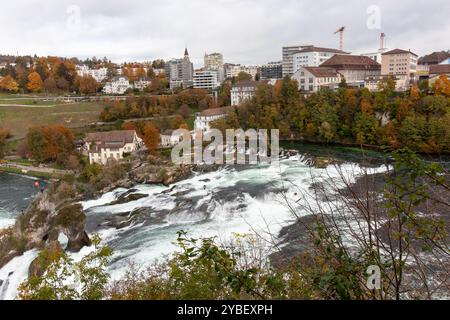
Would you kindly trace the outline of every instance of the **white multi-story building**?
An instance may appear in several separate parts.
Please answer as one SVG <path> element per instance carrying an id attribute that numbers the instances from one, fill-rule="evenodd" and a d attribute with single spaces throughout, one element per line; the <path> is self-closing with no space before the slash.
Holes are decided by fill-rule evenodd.
<path id="1" fill-rule="evenodd" d="M 334 55 L 339 54 L 343 55 L 348 53 L 344 52 L 340 50 L 329 48 L 323 48 L 311 46 L 311 47 L 304 48 L 300 50 L 292 55 L 293 63 L 293 71 L 294 73 L 302 67 L 317 67 L 326 61 L 334 56 Z"/>
<path id="2" fill-rule="evenodd" d="M 232 106 L 238 106 L 242 104 L 243 102 L 251 100 L 255 95 L 256 94 L 257 86 L 257 82 L 253 81 L 242 81 L 232 86 L 231 93 L 231 102 Z"/>
<path id="3" fill-rule="evenodd" d="M 299 86 L 299 90 L 305 92 L 311 93 L 316 92 L 322 88 L 328 88 L 333 89 L 337 88 L 342 80 L 342 75 L 333 68 L 323 67 L 301 67 L 292 77 L 292 79 L 297 80 Z"/>
<path id="4" fill-rule="evenodd" d="M 88 133 L 84 141 L 85 143 L 83 147 L 84 152 L 88 155 L 90 164 L 96 163 L 104 165 L 111 161 L 118 161 L 124 158 L 124 154 L 129 154 L 138 150 L 143 146 L 143 141 L 134 130 L 127 130 L 125 131 L 116 131 L 104 132 Z"/>
<path id="5" fill-rule="evenodd" d="M 101 82 L 107 78 L 108 69 L 106 68 L 92 69 L 85 65 L 81 65 L 83 66 L 77 66 L 77 74 L 82 77 L 85 76 L 90 76 L 100 83 Z"/>
<path id="6" fill-rule="evenodd" d="M 212 70 L 199 70 L 194 73 L 193 79 L 194 83 L 194 88 L 197 89 L 201 89 L 212 90 L 217 89 L 220 85 L 220 83 L 218 77 L 218 71 Z"/>
<path id="7" fill-rule="evenodd" d="M 124 94 L 128 89 L 132 88 L 132 87 L 127 77 L 123 76 L 119 76 L 114 78 L 110 81 L 106 83 L 102 91 L 106 94 Z"/>
<path id="8" fill-rule="evenodd" d="M 294 70 L 293 55 L 303 49 L 309 47 L 311 47 L 311 45 L 301 45 L 297 46 L 286 46 L 282 48 L 282 77 L 291 76 L 294 74 Z"/>
<path id="9" fill-rule="evenodd" d="M 204 132 L 208 131 L 212 128 L 210 126 L 211 122 L 221 119 L 225 118 L 230 111 L 234 110 L 234 107 L 221 107 L 223 108 L 219 108 L 207 109 L 205 110 L 200 113 L 197 113 L 196 118 L 194 123 L 194 127 L 195 131 L 200 130 Z"/>
<path id="10" fill-rule="evenodd" d="M 141 78 L 133 83 L 133 88 L 139 90 L 139 91 L 143 91 L 143 90 L 151 85 L 151 81 L 149 79 L 145 78 Z"/>

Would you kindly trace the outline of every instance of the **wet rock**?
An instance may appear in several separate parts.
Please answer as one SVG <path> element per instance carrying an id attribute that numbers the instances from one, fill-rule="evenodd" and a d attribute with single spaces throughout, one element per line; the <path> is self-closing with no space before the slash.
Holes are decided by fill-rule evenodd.
<path id="1" fill-rule="evenodd" d="M 134 193 L 130 193 L 132 194 L 124 194 L 118 197 L 117 200 L 114 201 L 109 204 L 110 205 L 124 204 L 148 197 L 148 195 L 146 194 Z"/>

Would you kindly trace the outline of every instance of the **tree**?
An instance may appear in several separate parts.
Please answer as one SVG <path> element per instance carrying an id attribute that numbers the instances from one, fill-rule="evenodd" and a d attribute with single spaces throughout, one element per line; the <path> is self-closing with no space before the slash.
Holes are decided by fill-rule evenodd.
<path id="1" fill-rule="evenodd" d="M 446 75 L 442 75 L 434 82 L 433 87 L 433 91 L 434 91 L 436 95 L 443 95 L 449 97 L 450 97 L 450 81 Z"/>
<path id="2" fill-rule="evenodd" d="M 77 77 L 76 82 L 75 80 L 75 85 L 78 89 L 80 93 L 86 95 L 96 93 L 98 87 L 98 83 L 97 82 L 92 76 L 88 75 L 88 76 Z"/>
<path id="3" fill-rule="evenodd" d="M 236 82 L 250 80 L 254 79 L 253 78 L 251 75 L 243 71 L 241 71 L 236 78 Z"/>
<path id="4" fill-rule="evenodd" d="M 32 92 L 36 92 L 34 93 L 41 91 L 43 87 L 43 82 L 40 75 L 36 72 L 33 72 L 29 74 L 28 77 L 27 89 Z"/>
<path id="5" fill-rule="evenodd" d="M 49 77 L 44 81 L 43 86 L 45 91 L 48 92 L 52 93 L 56 91 L 57 89 L 57 84 L 54 78 L 53 77 Z"/>
<path id="6" fill-rule="evenodd" d="M 55 161 L 61 164 L 65 164 L 69 160 L 69 156 L 73 154 L 75 150 L 74 139 L 73 133 L 66 127 L 59 125 L 52 125 L 45 127 L 36 127 L 29 130 L 27 137 L 28 148 L 33 158 L 40 162 L 46 162 Z"/>
<path id="7" fill-rule="evenodd" d="M 94 247 L 94 251 L 85 256 L 78 262 L 74 262 L 60 247 L 56 246 L 44 249 L 40 252 L 37 260 L 43 269 L 43 275 L 32 275 L 24 282 L 19 286 L 19 298 L 23 300 L 99 300 L 103 298 L 105 289 L 108 282 L 109 276 L 106 269 L 113 251 L 108 247 L 104 246 L 100 246 L 100 237 L 94 236 L 92 240 Z"/>
<path id="8" fill-rule="evenodd" d="M 60 90 L 65 92 L 69 90 L 69 86 L 70 86 L 69 82 L 64 78 L 63 77 L 59 77 L 57 81 L 57 86 Z"/>
<path id="9" fill-rule="evenodd" d="M 191 112 L 189 106 L 187 104 L 183 104 L 180 108 L 179 112 L 181 116 L 185 119 L 187 119 L 190 115 Z"/>
<path id="10" fill-rule="evenodd" d="M 144 142 L 147 148 L 150 153 L 155 153 L 158 148 L 159 144 L 159 132 L 157 128 L 151 123 L 149 122 L 144 126 L 143 137 Z"/>
<path id="11" fill-rule="evenodd" d="M 6 91 L 14 93 L 18 92 L 19 88 L 19 87 L 18 83 L 14 80 L 14 78 L 9 75 L 7 75 L 7 76 L 0 80 L 0 90 Z"/>
<path id="12" fill-rule="evenodd" d="M 0 157 L 1 159 L 4 155 L 4 154 L 6 143 L 7 138 L 11 135 L 10 134 L 9 130 L 1 128 L 0 129 Z"/>

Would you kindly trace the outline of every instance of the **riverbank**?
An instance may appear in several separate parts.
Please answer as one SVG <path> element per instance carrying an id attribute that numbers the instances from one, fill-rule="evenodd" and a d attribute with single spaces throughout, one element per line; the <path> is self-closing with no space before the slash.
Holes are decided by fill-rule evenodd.
<path id="1" fill-rule="evenodd" d="M 73 177 L 74 173 L 72 171 L 66 170 L 57 169 L 45 167 L 38 167 L 30 165 L 25 165 L 12 162 L 7 162 L 5 163 L 0 163 L 0 172 L 11 173 L 33 177 L 48 180 L 55 179 L 55 180 L 72 175 Z"/>

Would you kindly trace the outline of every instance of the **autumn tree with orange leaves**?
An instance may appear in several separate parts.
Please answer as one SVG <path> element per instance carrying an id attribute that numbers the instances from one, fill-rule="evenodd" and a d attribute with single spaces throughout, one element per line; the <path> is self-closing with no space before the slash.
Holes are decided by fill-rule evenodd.
<path id="1" fill-rule="evenodd" d="M 98 83 L 97 82 L 92 76 L 88 75 L 88 76 L 77 77 L 76 82 L 75 80 L 75 85 L 78 89 L 80 93 L 86 95 L 96 93 L 98 87 Z"/>
<path id="2" fill-rule="evenodd" d="M 441 95 L 445 96 L 450 97 L 450 81 L 447 76 L 443 75 L 442 75 L 434 82 L 433 86 L 433 90 L 437 95 Z"/>
<path id="3" fill-rule="evenodd" d="M 38 72 L 33 72 L 28 75 L 28 79 L 27 88 L 28 90 L 35 93 L 41 91 L 43 87 L 43 82 L 41 77 Z"/>
<path id="4" fill-rule="evenodd" d="M 61 125 L 51 125 L 46 127 L 37 127 L 30 129 L 27 135 L 27 140 L 28 148 L 32 158 L 40 162 L 57 162 L 58 164 L 65 165 L 71 155 L 73 155 L 75 151 L 74 136 L 71 130 Z"/>
<path id="5" fill-rule="evenodd" d="M 0 90 L 2 91 L 6 91 L 10 92 L 15 93 L 19 90 L 19 86 L 17 82 L 9 75 L 0 80 Z"/>
<path id="6" fill-rule="evenodd" d="M 153 154 L 157 151 L 159 144 L 159 132 L 157 128 L 151 123 L 147 123 L 144 128 L 143 133 L 143 139 L 146 146 L 149 152 L 149 153 Z"/>

